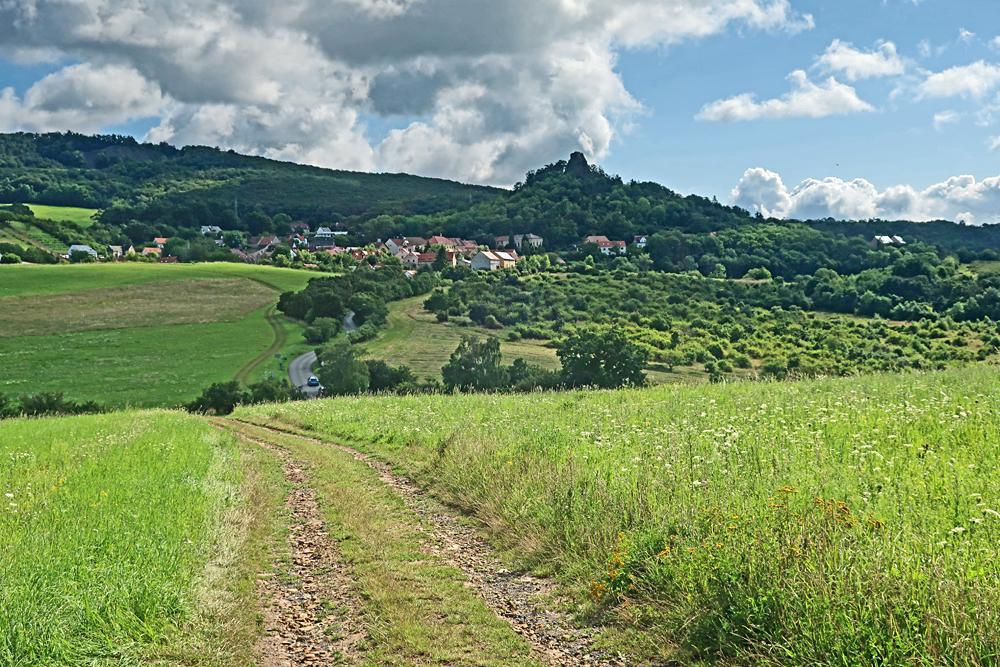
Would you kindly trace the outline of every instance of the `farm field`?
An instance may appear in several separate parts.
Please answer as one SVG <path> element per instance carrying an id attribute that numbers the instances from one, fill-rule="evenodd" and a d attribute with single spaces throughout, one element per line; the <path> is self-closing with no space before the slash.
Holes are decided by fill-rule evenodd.
<path id="1" fill-rule="evenodd" d="M 316 273 L 239 265 L 172 265 L 122 264 L 112 265 L 29 266 L 3 267 L 0 274 L 0 393 L 12 396 L 57 390 L 74 400 L 94 400 L 104 405 L 141 407 L 172 406 L 196 397 L 206 385 L 240 376 L 254 380 L 264 374 L 262 368 L 274 363 L 268 351 L 275 345 L 282 351 L 298 339 L 298 325 L 272 314 L 279 292 L 304 286 Z"/>
<path id="2" fill-rule="evenodd" d="M 72 222 L 84 228 L 91 226 L 94 222 L 93 217 L 98 211 L 95 209 L 65 206 L 55 206 L 35 204 L 27 204 L 36 218 L 58 221 Z"/>
<path id="3" fill-rule="evenodd" d="M 250 660 L 256 624 L 252 583 L 266 556 L 263 547 L 271 538 L 281 494 L 281 480 L 274 461 L 217 431 L 199 418 L 167 412 L 130 413 L 60 419 L 3 421 L 0 426 L 0 540 L 4 545 L 0 564 L 0 665 L 190 664 L 195 657 L 203 664 L 246 664 Z"/>
<path id="4" fill-rule="evenodd" d="M 1000 652 L 1000 539 L 1000 473 L 1000 374 L 995 367 L 979 366 L 945 371 L 789 382 L 657 387 L 653 389 L 512 396 L 478 395 L 340 399 L 239 409 L 236 417 L 298 430 L 364 449 L 472 515 L 524 565 L 557 575 L 585 616 L 606 619 L 604 641 L 641 661 L 814 664 L 990 664 Z"/>
<path id="5" fill-rule="evenodd" d="M 386 327 L 374 341 L 364 344 L 366 358 L 381 359 L 393 364 L 405 364 L 411 367 L 417 376 L 423 378 L 440 378 L 441 369 L 448 361 L 451 354 L 457 347 L 463 335 L 475 334 L 480 337 L 489 334 L 498 335 L 480 327 L 462 327 L 437 323 L 433 314 L 424 311 L 422 304 L 427 299 L 426 295 L 390 303 L 388 322 Z M 553 348 L 546 347 L 538 341 L 521 341 L 513 342 L 502 340 L 501 347 L 505 362 L 510 363 L 517 357 L 546 368 L 558 368 L 559 363 Z"/>

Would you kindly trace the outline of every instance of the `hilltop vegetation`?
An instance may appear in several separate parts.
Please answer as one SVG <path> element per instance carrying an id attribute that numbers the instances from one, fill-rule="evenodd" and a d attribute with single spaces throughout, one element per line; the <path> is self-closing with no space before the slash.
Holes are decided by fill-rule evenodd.
<path id="1" fill-rule="evenodd" d="M 610 623 L 604 638 L 636 661 L 810 664 L 988 664 L 998 653 L 1000 572 L 997 458 L 1000 454 L 1000 380 L 995 369 L 982 367 L 948 372 L 785 383 L 682 387 L 606 392 L 345 399 L 242 409 L 238 417 L 300 429 L 364 448 L 471 513 L 524 563 L 556 573 L 573 592 L 580 609 Z"/>

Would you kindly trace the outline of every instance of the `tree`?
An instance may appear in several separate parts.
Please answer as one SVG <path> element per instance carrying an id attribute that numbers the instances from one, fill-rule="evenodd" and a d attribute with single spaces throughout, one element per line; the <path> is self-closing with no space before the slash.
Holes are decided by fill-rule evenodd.
<path id="1" fill-rule="evenodd" d="M 199 397 L 186 406 L 188 412 L 221 415 L 230 415 L 238 405 L 248 402 L 248 397 L 237 381 L 232 381 L 224 383 L 215 383 L 205 389 Z"/>
<path id="2" fill-rule="evenodd" d="M 282 378 L 267 378 L 256 383 L 250 384 L 245 395 L 245 399 L 252 404 L 287 402 L 301 398 L 303 394 L 286 379 Z"/>
<path id="3" fill-rule="evenodd" d="M 303 332 L 306 342 L 314 345 L 325 343 L 341 332 L 341 321 L 331 318 L 316 318 Z"/>
<path id="4" fill-rule="evenodd" d="M 366 360 L 369 373 L 369 392 L 384 392 L 396 390 L 403 385 L 416 383 L 416 379 L 411 369 L 406 365 L 393 366 L 382 360 Z"/>
<path id="5" fill-rule="evenodd" d="M 318 359 L 320 366 L 317 375 L 324 387 L 325 392 L 332 395 L 349 395 L 365 393 L 368 389 L 370 381 L 368 366 L 356 356 L 355 349 L 348 341 L 341 339 L 335 341 L 319 352 Z"/>
<path id="6" fill-rule="evenodd" d="M 626 386 L 643 386 L 647 382 L 643 369 L 648 360 L 648 352 L 632 342 L 620 331 L 614 328 L 598 329 L 582 329 L 568 337 L 558 349 L 557 354 L 562 364 L 565 382 L 572 387 L 591 386 L 605 388 L 616 388 Z"/>
<path id="7" fill-rule="evenodd" d="M 22 260 L 20 256 L 14 253 L 7 252 L 0 255 L 0 264 L 20 264 Z"/>
<path id="8" fill-rule="evenodd" d="M 442 377 L 446 388 L 450 391 L 457 389 L 461 391 L 485 391 L 499 388 L 505 384 L 506 374 L 501 364 L 500 340 L 492 336 L 482 339 L 476 339 L 470 336 L 465 336 L 450 357 L 449 361 L 442 369 Z"/>

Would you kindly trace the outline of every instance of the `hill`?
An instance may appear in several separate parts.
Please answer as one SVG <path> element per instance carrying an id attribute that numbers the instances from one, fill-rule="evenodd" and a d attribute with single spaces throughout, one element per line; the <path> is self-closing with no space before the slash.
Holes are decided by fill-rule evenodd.
<path id="1" fill-rule="evenodd" d="M 195 397 L 204 386 L 238 376 L 258 378 L 266 370 L 280 372 L 273 354 L 259 358 L 266 350 L 285 356 L 300 346 L 300 328 L 273 313 L 280 292 L 302 288 L 316 274 L 303 271 L 233 264 L 182 265 L 128 264 L 107 265 L 0 266 L 0 365 L 5 370 L 0 378 L 0 395 L 13 396 L 62 391 L 70 400 L 93 401 L 106 406 L 173 406 Z"/>
<path id="2" fill-rule="evenodd" d="M 1000 376 L 994 367 L 805 381 L 532 394 L 345 398 L 244 408 L 228 420 L 158 411 L 0 422 L 0 540 L 10 546 L 0 554 L 0 662 L 7 664 L 184 663 L 245 664 L 264 651 L 293 663 L 307 657 L 350 664 L 595 664 L 989 664 L 998 651 L 1000 483 Z"/>
<path id="3" fill-rule="evenodd" d="M 70 133 L 34 134 L 0 134 L 0 202 L 60 205 L 106 209 L 103 219 L 114 224 L 133 220 L 187 227 L 212 224 L 234 229 L 237 209 L 246 214 L 258 209 L 271 216 L 282 212 L 296 219 L 323 224 L 386 213 L 407 212 L 430 213 L 495 195 L 494 189 L 402 174 L 375 174 L 330 170 L 242 155 L 206 147 L 173 148 L 167 145 L 141 144 L 126 136 L 87 136 Z"/>

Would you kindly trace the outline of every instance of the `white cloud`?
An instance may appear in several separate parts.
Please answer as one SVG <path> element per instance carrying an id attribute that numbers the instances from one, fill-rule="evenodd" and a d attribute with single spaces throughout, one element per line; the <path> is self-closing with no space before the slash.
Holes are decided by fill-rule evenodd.
<path id="1" fill-rule="evenodd" d="M 163 109 L 165 101 L 157 85 L 147 80 L 138 72 L 130 67 L 114 65 L 97 66 L 86 63 L 66 67 L 46 76 L 35 83 L 19 99 L 11 87 L 0 92 L 0 131 L 23 130 L 46 131 L 55 130 L 73 130 L 88 132 L 136 118 L 156 116 Z"/>
<path id="2" fill-rule="evenodd" d="M 990 151 L 996 151 L 1000 150 L 1000 136 L 992 136 L 987 141 L 987 145 Z"/>
<path id="3" fill-rule="evenodd" d="M 933 125 L 936 130 L 941 130 L 946 126 L 958 122 L 963 115 L 953 110 L 946 110 L 934 114 L 933 119 Z"/>
<path id="4" fill-rule="evenodd" d="M 866 179 L 845 180 L 840 178 L 806 179 L 789 191 L 778 174 L 762 168 L 747 169 L 732 193 L 733 202 L 749 210 L 780 218 L 819 219 L 830 217 L 841 219 L 906 219 L 920 221 L 943 219 L 978 224 L 1000 222 L 1000 175 L 979 180 L 970 175 L 956 176 L 919 190 L 909 185 L 893 186 L 880 191 Z"/>
<path id="5" fill-rule="evenodd" d="M 0 0 L 0 44 L 5 52 L 66 59 L 96 69 L 119 67 L 139 74 L 137 91 L 149 94 L 143 103 L 124 90 L 113 110 L 98 111 L 108 103 L 93 99 L 95 110 L 66 120 L 81 130 L 107 118 L 149 113 L 149 108 L 161 108 L 160 123 L 150 134 L 150 139 L 203 143 L 334 167 L 423 171 L 441 176 L 494 183 L 509 184 L 540 163 L 578 148 L 601 159 L 640 107 L 624 87 L 616 69 L 616 53 L 625 48 L 663 47 L 737 28 L 792 33 L 812 27 L 812 17 L 793 11 L 789 0 L 369 0 L 174 0 L 162 3 L 131 0 Z M 0 117 L 9 126 L 32 130 L 60 118 L 32 114 L 30 104 L 9 92 L 0 104 Z M 366 117 L 412 118 L 409 124 L 383 138 L 369 136 Z"/>
<path id="6" fill-rule="evenodd" d="M 695 117 L 700 121 L 724 122 L 801 117 L 818 118 L 829 116 L 872 111 L 873 107 L 858 97 L 854 88 L 842 83 L 831 77 L 818 84 L 812 82 L 804 71 L 797 70 L 788 75 L 794 89 L 779 98 L 758 101 L 753 94 L 748 93 L 710 103 L 703 107 Z"/>
<path id="7" fill-rule="evenodd" d="M 963 43 L 970 44 L 975 40 L 976 35 L 977 34 L 973 32 L 963 27 L 959 31 L 959 41 Z"/>
<path id="8" fill-rule="evenodd" d="M 952 97 L 956 96 L 980 98 L 997 88 L 1000 84 L 1000 66 L 980 60 L 969 65 L 957 66 L 938 72 L 929 74 L 917 89 L 919 98 L 938 97 Z"/>
<path id="9" fill-rule="evenodd" d="M 835 39 L 828 47 L 823 55 L 818 58 L 817 64 L 828 71 L 841 73 L 850 81 L 871 78 L 902 75 L 905 70 L 905 64 L 902 58 L 898 55 L 895 44 L 889 41 L 877 41 L 873 50 L 869 51 L 858 50 L 849 43 Z"/>

